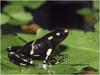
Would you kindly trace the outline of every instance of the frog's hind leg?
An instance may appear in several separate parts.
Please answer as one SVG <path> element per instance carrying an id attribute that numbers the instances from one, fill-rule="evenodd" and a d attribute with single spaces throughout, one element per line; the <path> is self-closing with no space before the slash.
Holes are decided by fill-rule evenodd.
<path id="1" fill-rule="evenodd" d="M 14 52 L 9 52 L 8 56 L 10 61 L 17 65 L 22 66 L 29 66 L 33 65 L 33 63 L 32 59 L 28 58 L 23 55 L 19 54 L 17 54 Z"/>
<path id="2" fill-rule="evenodd" d="M 7 49 L 8 52 L 16 52 L 16 53 L 20 51 L 23 46 L 11 46 L 13 47 L 9 46 Z"/>

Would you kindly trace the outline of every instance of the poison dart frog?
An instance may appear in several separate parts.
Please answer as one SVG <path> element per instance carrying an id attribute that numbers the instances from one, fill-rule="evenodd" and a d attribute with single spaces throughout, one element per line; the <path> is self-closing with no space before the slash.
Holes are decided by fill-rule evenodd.
<path id="1" fill-rule="evenodd" d="M 63 28 L 56 28 L 56 29 L 47 34 L 41 38 L 38 39 L 34 41 L 31 41 L 27 43 L 23 46 L 15 46 L 7 48 L 9 60 L 15 64 L 21 66 L 29 66 L 33 65 L 33 60 L 38 59 L 43 59 L 43 64 L 45 64 L 45 65 L 49 63 L 53 64 L 49 61 L 52 61 L 50 60 L 54 58 L 52 57 L 56 55 L 54 54 L 58 54 L 56 53 L 61 54 L 58 52 L 60 51 L 56 49 L 60 42 L 61 43 L 68 35 L 69 31 L 67 29 Z M 58 61 L 54 62 L 57 63 L 57 62 Z"/>

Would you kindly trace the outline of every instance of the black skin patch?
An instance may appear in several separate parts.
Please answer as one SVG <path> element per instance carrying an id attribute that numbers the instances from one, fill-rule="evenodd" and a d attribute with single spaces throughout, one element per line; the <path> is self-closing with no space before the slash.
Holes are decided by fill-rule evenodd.
<path id="1" fill-rule="evenodd" d="M 68 36 L 69 31 L 67 29 L 63 28 L 58 28 L 56 29 L 42 37 L 43 38 L 38 39 L 35 41 L 31 41 L 27 43 L 23 46 L 15 46 L 7 48 L 8 54 L 8 58 L 9 56 L 10 61 L 17 65 L 22 66 L 29 66 L 33 65 L 33 62 L 31 62 L 35 59 L 43 59 L 43 63 L 48 64 L 55 64 L 57 62 L 56 59 L 53 58 L 53 55 L 55 55 L 55 53 L 59 55 L 59 53 L 56 48 L 59 44 L 60 43 Z"/>

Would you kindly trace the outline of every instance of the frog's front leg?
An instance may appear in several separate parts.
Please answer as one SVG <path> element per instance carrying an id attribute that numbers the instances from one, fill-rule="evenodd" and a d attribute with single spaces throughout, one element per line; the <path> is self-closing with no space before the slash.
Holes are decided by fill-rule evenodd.
<path id="1" fill-rule="evenodd" d="M 46 56 L 43 62 L 44 64 L 43 63 L 43 67 L 45 70 L 48 63 L 48 59 L 49 59 L 51 54 L 53 50 L 52 48 L 49 48 L 46 53 Z"/>

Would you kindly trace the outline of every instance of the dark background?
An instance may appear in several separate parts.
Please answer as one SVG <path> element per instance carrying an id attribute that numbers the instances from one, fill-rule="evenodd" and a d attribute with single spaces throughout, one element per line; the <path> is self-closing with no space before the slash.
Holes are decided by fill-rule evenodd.
<path id="1" fill-rule="evenodd" d="M 93 30 L 94 28 L 90 26 L 87 26 L 86 22 L 83 20 L 83 16 L 81 16 L 75 12 L 78 11 L 76 10 L 87 7 L 89 8 L 93 8 L 92 1 L 48 1 L 44 3 L 40 8 L 36 9 L 35 10 L 27 7 L 25 7 L 25 10 L 32 13 L 34 17 L 34 20 L 31 22 L 29 23 L 36 23 L 40 25 L 41 25 L 41 27 L 48 29 L 53 29 L 57 27 L 65 27 L 71 29 L 77 29 L 84 30 L 88 29 Z M 9 4 L 9 1 L 2 1 L 2 8 L 7 4 Z M 86 27 L 90 27 L 91 28 L 86 28 Z"/>

